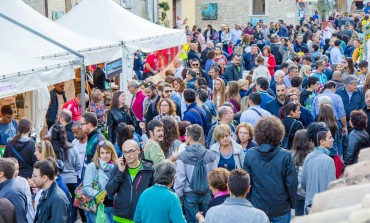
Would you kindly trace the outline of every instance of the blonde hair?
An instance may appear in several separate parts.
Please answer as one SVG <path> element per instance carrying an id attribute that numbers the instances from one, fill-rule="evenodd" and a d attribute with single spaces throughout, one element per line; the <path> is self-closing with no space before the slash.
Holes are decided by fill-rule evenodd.
<path id="1" fill-rule="evenodd" d="M 116 165 L 118 162 L 118 157 L 113 145 L 110 141 L 106 140 L 102 141 L 99 141 L 97 146 L 96 149 L 95 153 L 92 159 L 92 163 L 93 161 L 97 167 L 101 168 L 99 161 L 100 155 L 100 151 L 102 148 L 108 151 L 111 155 L 111 161 L 113 161 Z"/>
<path id="2" fill-rule="evenodd" d="M 300 70 L 299 75 L 303 79 L 308 76 L 311 74 L 309 73 L 311 70 L 311 66 L 307 65 L 303 65 Z"/>
<path id="3" fill-rule="evenodd" d="M 39 151 L 42 155 L 42 160 L 46 159 L 50 157 L 56 160 L 57 157 L 56 156 L 54 152 L 54 150 L 52 144 L 48 141 L 44 140 L 46 141 L 41 141 L 36 143 L 35 145 L 35 149 Z"/>
<path id="4" fill-rule="evenodd" d="M 215 104 L 216 108 L 217 106 L 217 97 L 218 93 L 220 93 L 221 97 L 220 98 L 219 105 L 222 106 L 225 101 L 226 98 L 225 93 L 226 90 L 225 83 L 221 78 L 217 78 L 214 80 L 214 84 L 216 81 L 220 81 L 221 85 L 221 89 L 219 90 L 222 92 L 217 92 L 219 91 L 215 89 L 214 88 L 213 97 L 212 99 Z"/>
<path id="5" fill-rule="evenodd" d="M 229 126 L 225 124 L 221 124 L 217 126 L 214 131 L 214 137 L 217 142 L 218 142 L 228 134 L 230 137 L 231 135 L 231 130 Z"/>

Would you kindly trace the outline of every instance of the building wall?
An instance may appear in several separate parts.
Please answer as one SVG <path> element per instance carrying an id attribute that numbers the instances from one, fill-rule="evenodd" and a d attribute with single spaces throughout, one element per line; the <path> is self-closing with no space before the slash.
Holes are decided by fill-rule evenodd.
<path id="1" fill-rule="evenodd" d="M 244 27 L 248 21 L 249 22 L 251 18 L 261 19 L 259 18 L 266 18 L 267 22 L 278 22 L 281 18 L 288 24 L 299 24 L 298 15 L 298 10 L 295 4 L 295 0 L 266 0 L 266 15 L 260 16 L 255 16 L 251 15 L 252 13 L 252 7 L 251 9 L 252 0 L 234 0 L 230 1 L 222 0 L 195 0 L 195 24 L 203 29 L 208 25 L 206 24 L 211 24 L 217 29 L 219 29 L 220 25 L 223 24 L 229 25 L 230 27 L 234 27 L 234 24 L 242 24 Z M 201 7 L 203 3 L 218 3 L 218 20 L 203 20 L 202 18 Z"/>

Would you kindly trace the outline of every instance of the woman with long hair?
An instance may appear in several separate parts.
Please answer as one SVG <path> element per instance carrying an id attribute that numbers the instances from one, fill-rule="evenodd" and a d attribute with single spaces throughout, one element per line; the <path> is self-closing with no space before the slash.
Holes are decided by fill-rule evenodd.
<path id="1" fill-rule="evenodd" d="M 349 75 L 353 75 L 357 76 L 357 71 L 355 67 L 354 68 L 354 63 L 352 58 L 348 57 L 342 61 L 342 65 L 343 69 L 341 70 L 343 79 L 344 81 Z"/>
<path id="2" fill-rule="evenodd" d="M 160 145 L 162 149 L 166 159 L 168 159 L 172 161 L 176 161 L 178 155 L 177 151 L 178 151 L 181 144 L 181 142 L 179 139 L 179 132 L 177 122 L 173 117 L 165 117 L 162 119 L 164 131 L 163 137 L 163 141 L 159 142 Z"/>
<path id="3" fill-rule="evenodd" d="M 265 60 L 265 64 L 269 71 L 271 78 L 274 74 L 274 71 L 276 67 L 276 61 L 274 56 L 271 52 L 271 48 L 268 46 L 264 46 L 262 52 L 263 50 L 263 56 Z"/>
<path id="4" fill-rule="evenodd" d="M 319 122 L 323 122 L 330 131 L 334 139 L 333 148 L 329 148 L 329 154 L 332 158 L 333 157 L 338 153 L 338 147 L 340 136 L 339 134 L 341 134 L 338 127 L 334 113 L 332 106 L 328 104 L 321 104 L 319 107 L 319 114 L 317 120 Z"/>
<path id="5" fill-rule="evenodd" d="M 94 197 L 105 188 L 106 185 L 111 176 L 114 167 L 118 162 L 118 157 L 115 151 L 113 144 L 109 141 L 99 141 L 93 158 L 91 163 L 86 166 L 86 172 L 84 176 L 83 183 L 83 189 L 84 194 L 90 197 Z M 113 223 L 113 198 L 105 197 L 103 203 L 105 207 L 104 210 L 106 217 L 106 223 Z M 96 213 L 85 211 L 87 219 L 87 223 L 96 223 Z"/>
<path id="6" fill-rule="evenodd" d="M 104 121 L 105 106 L 104 101 L 104 96 L 103 92 L 99 89 L 94 89 L 91 95 L 91 100 L 90 105 L 88 109 L 89 112 L 92 112 L 96 114 L 98 121 Z"/>
<path id="7" fill-rule="evenodd" d="M 302 189 L 306 192 L 305 197 L 305 203 L 304 207 L 305 211 L 305 214 L 309 214 L 311 210 L 312 202 L 313 198 L 315 194 L 323 192 L 327 190 L 330 182 L 334 181 L 336 178 L 335 171 L 336 173 L 335 165 L 333 159 L 329 155 L 329 149 L 333 147 L 333 138 L 329 129 L 322 123 L 313 123 L 307 127 L 307 134 L 309 138 L 314 144 L 315 148 L 312 152 L 307 155 L 303 164 L 301 179 L 301 183 Z"/>
<path id="8" fill-rule="evenodd" d="M 227 92 L 227 101 L 231 103 L 233 106 L 233 108 L 234 114 L 240 111 L 240 103 L 241 99 L 239 93 L 239 85 L 237 81 L 231 81 L 228 83 Z"/>
<path id="9" fill-rule="evenodd" d="M 223 59 L 225 61 L 225 65 L 227 65 L 228 61 L 226 57 L 223 55 L 223 51 L 221 47 L 217 46 L 215 48 L 215 52 L 216 56 L 215 56 L 214 60 L 216 63 L 220 60 Z"/>
<path id="10" fill-rule="evenodd" d="M 154 119 L 161 121 L 162 121 L 164 117 L 170 117 L 174 118 L 177 122 L 181 121 L 180 117 L 176 115 L 176 106 L 174 102 L 171 99 L 167 98 L 161 98 L 158 103 L 157 106 L 158 115 L 153 118 Z"/>
<path id="11" fill-rule="evenodd" d="M 244 154 L 246 155 L 248 149 L 249 149 L 256 146 L 256 144 L 257 143 L 253 142 L 253 135 L 254 137 L 253 130 L 253 126 L 248 123 L 240 123 L 236 128 L 234 136 L 236 137 L 236 142 L 240 144 L 242 146 Z"/>
<path id="12" fill-rule="evenodd" d="M 134 134 L 129 126 L 129 125 L 126 124 L 122 122 L 120 123 L 119 123 L 116 129 L 116 133 L 117 137 L 116 143 L 114 145 L 117 156 L 120 157 L 122 156 L 122 146 L 125 141 L 134 138 Z M 140 148 L 140 145 L 139 146 Z"/>
<path id="13" fill-rule="evenodd" d="M 32 128 L 32 123 L 29 119 L 23 118 L 19 121 L 18 128 L 18 134 L 10 141 L 6 145 L 4 152 L 4 158 L 12 157 L 16 158 L 19 164 L 19 176 L 26 178 L 32 178 L 33 166 L 37 160 L 34 154 L 35 150 L 35 142 L 30 136 Z"/>
<path id="14" fill-rule="evenodd" d="M 246 51 L 247 48 L 250 48 L 251 36 L 252 35 L 245 34 L 241 37 L 241 41 L 238 46 L 243 48 L 242 49 L 243 54 L 246 53 L 250 52 L 250 49 Z"/>
<path id="15" fill-rule="evenodd" d="M 178 96 L 179 94 L 182 99 L 183 95 L 182 94 L 186 87 L 185 83 L 183 79 L 179 77 L 178 77 L 174 79 L 173 84 L 175 92 L 178 93 Z"/>
<path id="16" fill-rule="evenodd" d="M 80 162 L 78 149 L 68 142 L 67 137 L 65 130 L 63 126 L 59 124 L 55 124 L 52 131 L 51 138 L 51 143 L 53 147 L 54 151 L 56 155 L 59 160 L 63 161 L 63 166 L 64 164 L 63 170 L 61 173 L 64 182 L 65 182 L 70 193 L 74 195 L 74 192 L 77 187 L 79 173 L 82 169 L 82 165 Z M 71 197 L 74 198 L 74 196 Z"/>
<path id="17" fill-rule="evenodd" d="M 283 145 L 285 143 L 282 143 L 282 147 L 289 150 L 292 148 L 292 144 L 293 140 L 295 134 L 298 130 L 303 129 L 303 124 L 299 121 L 298 120 L 300 117 L 301 112 L 300 110 L 300 106 L 298 103 L 294 102 L 290 102 L 284 106 L 281 110 L 281 114 L 282 122 L 285 128 L 285 133 L 284 140 L 287 140 L 287 144 Z"/>
<path id="18" fill-rule="evenodd" d="M 301 183 L 302 172 L 303 166 L 304 161 L 307 155 L 314 150 L 314 146 L 313 144 L 309 139 L 307 135 L 307 130 L 303 129 L 302 130 L 298 130 L 295 134 L 293 141 L 292 147 L 291 149 L 297 173 L 298 179 L 298 188 L 296 198 L 295 210 L 296 216 L 300 216 L 304 215 L 304 210 L 305 192 L 302 188 Z"/>
<path id="19" fill-rule="evenodd" d="M 212 96 L 212 99 L 216 107 L 216 110 L 218 110 L 218 108 L 222 106 L 225 101 L 226 95 L 225 97 L 226 91 L 225 82 L 220 78 L 216 78 L 214 81 L 214 90 L 211 96 Z"/>
<path id="20" fill-rule="evenodd" d="M 108 112 L 108 117 L 107 121 L 108 129 L 108 140 L 115 144 L 116 140 L 116 129 L 119 123 L 123 122 L 129 125 L 133 125 L 136 129 L 139 129 L 139 121 L 135 115 L 130 107 L 126 105 L 125 100 L 126 102 L 126 96 L 124 91 L 116 91 L 113 95 L 111 104 L 111 108 Z"/>

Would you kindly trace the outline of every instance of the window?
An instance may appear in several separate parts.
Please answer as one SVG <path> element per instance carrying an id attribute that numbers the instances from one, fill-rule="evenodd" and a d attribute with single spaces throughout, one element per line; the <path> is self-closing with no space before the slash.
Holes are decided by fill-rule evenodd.
<path id="1" fill-rule="evenodd" d="M 252 15 L 265 15 L 266 13 L 266 3 L 265 5 L 266 0 L 252 0 Z"/>

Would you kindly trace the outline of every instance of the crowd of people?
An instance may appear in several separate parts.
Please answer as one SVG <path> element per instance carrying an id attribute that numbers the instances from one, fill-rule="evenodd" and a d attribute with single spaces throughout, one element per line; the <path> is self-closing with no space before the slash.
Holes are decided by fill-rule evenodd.
<path id="1" fill-rule="evenodd" d="M 50 92 L 50 104 L 46 117 L 48 133 L 37 143 L 32 134 L 33 121 L 22 117 L 18 122 L 14 120 L 12 106 L 1 106 L 0 135 L 0 147 L 5 147 L 4 155 L 0 160 L 0 222 L 28 223 L 33 222 L 74 222 L 79 218 L 84 222 L 158 223 L 173 222 L 205 223 L 222 222 L 259 222 L 288 223 L 293 216 L 309 214 L 314 196 L 326 190 L 331 182 L 341 177 L 345 167 L 357 162 L 359 151 L 369 146 L 370 78 L 367 61 L 361 60 L 360 52 L 363 20 L 367 21 L 368 15 L 333 14 L 322 28 L 317 14 L 309 19 L 303 18 L 298 26 L 288 25 L 282 22 L 266 24 L 262 21 L 256 24 L 236 25 L 233 30 L 224 24 L 218 32 L 210 24 L 205 31 L 195 26 L 191 29 L 185 27 L 188 43 L 181 46 L 181 57 L 174 60 L 174 70 L 166 70 L 164 80 L 154 81 L 162 66 L 159 52 L 153 52 L 143 60 L 141 51 L 135 52 L 133 70 L 136 78 L 128 82 L 127 91 L 119 90 L 112 93 L 110 104 L 105 101 L 106 79 L 101 65 L 87 71 L 92 92 L 79 94 L 71 100 L 66 99 L 64 83 L 56 84 Z M 86 111 L 82 110 L 82 97 L 89 102 Z M 127 104 L 126 92 L 133 96 Z"/>

